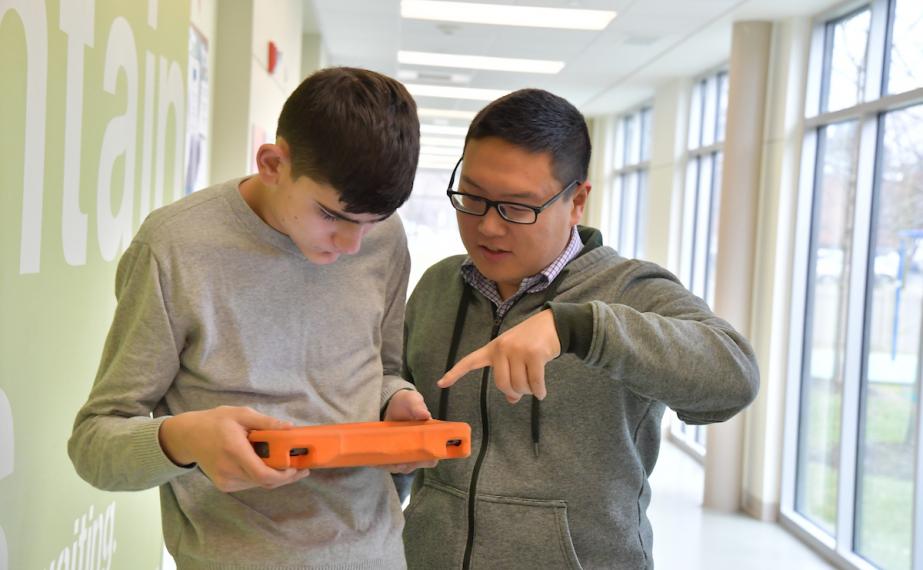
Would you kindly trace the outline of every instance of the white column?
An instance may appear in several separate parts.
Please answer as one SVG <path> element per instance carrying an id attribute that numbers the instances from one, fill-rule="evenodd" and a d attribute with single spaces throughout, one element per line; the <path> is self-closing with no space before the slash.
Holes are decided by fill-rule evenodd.
<path id="1" fill-rule="evenodd" d="M 316 33 L 305 33 L 302 37 L 301 78 L 304 78 L 316 71 L 326 66 L 326 55 L 323 44 L 321 35 Z"/>
<path id="2" fill-rule="evenodd" d="M 752 297 L 763 136 L 772 29 L 771 22 L 737 22 L 733 29 L 729 74 L 729 89 L 718 236 L 718 249 L 716 268 L 715 312 L 727 320 L 745 335 L 750 336 Z M 722 511 L 735 511 L 740 508 L 744 430 L 744 417 L 739 415 L 725 423 L 709 426 L 705 470 L 704 507 Z"/>
<path id="3" fill-rule="evenodd" d="M 222 181 L 246 174 L 250 163 L 250 145 L 251 49 L 253 30 L 253 0 L 223 0 L 217 4 L 217 25 L 215 54 L 214 97 L 212 139 L 211 181 Z"/>

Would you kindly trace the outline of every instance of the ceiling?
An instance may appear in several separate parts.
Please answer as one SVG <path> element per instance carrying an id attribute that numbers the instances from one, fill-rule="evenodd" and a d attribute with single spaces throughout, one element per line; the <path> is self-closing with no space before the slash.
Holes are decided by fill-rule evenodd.
<path id="1" fill-rule="evenodd" d="M 733 22 L 744 20 L 771 20 L 820 13 L 841 0 L 478 0 L 483 3 L 605 10 L 615 10 L 618 16 L 602 31 L 562 30 L 401 19 L 400 0 L 305 0 L 304 32 L 321 34 L 328 65 L 347 65 L 364 67 L 401 78 L 406 83 L 451 85 L 507 90 L 529 87 L 544 88 L 568 99 L 587 116 L 617 113 L 651 98 L 658 85 L 673 78 L 699 74 L 727 62 Z M 397 50 L 565 61 L 564 69 L 554 75 L 402 65 L 397 62 Z M 418 107 L 477 111 L 485 102 L 417 96 Z M 408 73 L 418 75 L 417 79 L 408 78 Z"/>

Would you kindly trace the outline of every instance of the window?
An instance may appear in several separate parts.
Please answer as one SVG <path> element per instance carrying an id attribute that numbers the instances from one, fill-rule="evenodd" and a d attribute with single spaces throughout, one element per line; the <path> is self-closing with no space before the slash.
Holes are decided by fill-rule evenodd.
<path id="1" fill-rule="evenodd" d="M 606 210 L 604 217 L 609 243 L 624 257 L 633 258 L 642 256 L 642 239 L 641 224 L 644 208 L 644 198 L 647 189 L 650 154 L 652 109 L 648 106 L 637 111 L 620 117 L 616 123 L 614 165 L 611 188 L 606 200 Z"/>
<path id="2" fill-rule="evenodd" d="M 417 171 L 411 196 L 398 211 L 406 231 L 411 259 L 411 273 L 409 279 L 408 296 L 424 272 L 431 266 L 446 257 L 465 252 L 457 227 L 455 212 L 445 194 L 452 168 L 461 155 L 460 147 L 454 155 L 449 155 L 449 160 L 422 165 Z"/>
<path id="3" fill-rule="evenodd" d="M 785 519 L 847 567 L 905 569 L 923 566 L 923 552 L 912 545 L 923 542 L 923 502 L 919 399 L 923 362 L 923 90 L 923 5 L 917 0 L 876 0 L 826 20 L 816 27 L 807 104 L 806 130 L 802 171 L 810 203 L 805 262 L 793 324 L 797 341 L 792 370 L 799 379 L 790 398 L 794 450 L 789 450 L 788 489 L 782 506 Z"/>
<path id="4" fill-rule="evenodd" d="M 680 255 L 680 278 L 692 292 L 702 298 L 711 306 L 714 301 L 714 272 L 717 249 L 717 231 L 726 119 L 728 84 L 726 71 L 720 71 L 697 81 L 693 87 L 689 116 L 688 149 L 682 211 L 682 243 Z M 689 426 L 676 419 L 671 424 L 671 435 L 695 455 L 704 456 L 706 443 L 706 428 L 702 426 Z"/>
<path id="5" fill-rule="evenodd" d="M 693 90 L 691 107 L 683 210 L 681 266 L 681 277 L 692 292 L 706 300 L 710 306 L 714 302 L 714 273 L 717 238 L 718 209 L 719 205 L 727 104 L 727 73 L 722 71 L 698 81 Z"/>

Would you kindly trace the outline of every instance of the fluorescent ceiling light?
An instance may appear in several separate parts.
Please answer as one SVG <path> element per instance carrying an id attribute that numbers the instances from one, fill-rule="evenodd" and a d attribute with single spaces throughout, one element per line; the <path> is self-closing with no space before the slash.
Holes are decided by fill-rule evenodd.
<path id="1" fill-rule="evenodd" d="M 547 74 L 556 74 L 564 67 L 565 63 L 561 61 L 492 57 L 409 51 L 398 51 L 398 60 L 401 64 L 474 69 Z"/>
<path id="2" fill-rule="evenodd" d="M 460 149 L 464 146 L 464 138 L 456 138 L 436 137 L 425 135 L 420 136 L 420 142 L 421 146 L 435 146 L 450 147 Z"/>
<path id="3" fill-rule="evenodd" d="M 476 113 L 475 111 L 468 111 L 430 108 L 418 108 L 418 117 L 424 117 L 441 118 L 465 120 L 470 121 L 475 117 Z"/>
<path id="4" fill-rule="evenodd" d="M 509 93 L 509 91 L 502 90 L 430 85 L 418 84 L 404 84 L 408 91 L 414 96 L 450 98 L 491 101 Z"/>
<path id="5" fill-rule="evenodd" d="M 564 29 L 602 30 L 616 17 L 615 11 L 552 8 L 444 1 L 402 0 L 401 5 L 401 15 L 405 18 L 483 24 Z"/>
<path id="6" fill-rule="evenodd" d="M 419 127 L 422 134 L 442 135 L 449 135 L 465 137 L 469 128 L 460 126 L 434 125 L 430 124 L 423 124 Z"/>
<path id="7" fill-rule="evenodd" d="M 471 80 L 471 75 L 460 73 L 447 73 L 443 72 L 429 73 L 416 70 L 400 69 L 397 74 L 398 79 L 404 82 L 421 80 L 426 81 L 436 81 L 464 85 L 468 84 Z"/>

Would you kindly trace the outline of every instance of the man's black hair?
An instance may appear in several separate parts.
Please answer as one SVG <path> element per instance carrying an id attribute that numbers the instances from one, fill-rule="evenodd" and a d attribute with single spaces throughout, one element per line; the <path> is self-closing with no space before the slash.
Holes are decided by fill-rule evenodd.
<path id="1" fill-rule="evenodd" d="M 582 182 L 587 179 L 591 150 L 590 137 L 585 119 L 579 111 L 565 99 L 540 89 L 522 89 L 506 95 L 490 103 L 477 114 L 470 125 L 465 142 L 466 146 L 472 140 L 496 137 L 532 153 L 550 153 L 554 177 L 564 186 L 575 180 Z"/>

